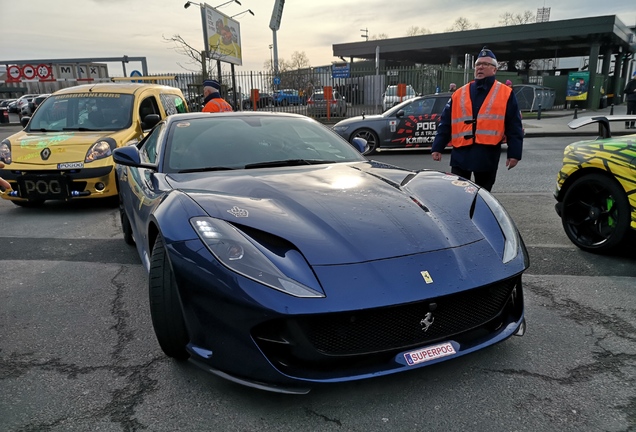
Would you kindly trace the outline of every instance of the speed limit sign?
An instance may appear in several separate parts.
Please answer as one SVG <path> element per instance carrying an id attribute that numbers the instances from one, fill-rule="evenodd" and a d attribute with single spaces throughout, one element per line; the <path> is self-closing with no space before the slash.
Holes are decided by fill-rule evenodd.
<path id="1" fill-rule="evenodd" d="M 22 75 L 25 79 L 30 80 L 35 78 L 36 73 L 35 68 L 31 65 L 24 65 L 22 69 Z"/>
<path id="2" fill-rule="evenodd" d="M 45 64 L 39 64 L 36 69 L 36 73 L 38 77 L 42 80 L 47 80 L 51 77 L 52 73 L 51 67 Z"/>

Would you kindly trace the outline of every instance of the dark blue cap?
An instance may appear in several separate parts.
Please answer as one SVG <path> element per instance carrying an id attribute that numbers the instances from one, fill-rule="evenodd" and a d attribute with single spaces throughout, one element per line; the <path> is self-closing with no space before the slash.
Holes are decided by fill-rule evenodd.
<path id="1" fill-rule="evenodd" d="M 205 80 L 203 83 L 204 87 L 212 87 L 218 89 L 216 90 L 221 90 L 221 86 L 218 81 L 211 79 L 209 80 Z"/>
<path id="2" fill-rule="evenodd" d="M 494 59 L 493 64 L 497 65 L 497 61 L 496 57 L 493 52 L 485 47 L 483 47 L 478 56 L 478 58 L 483 58 L 488 57 Z"/>

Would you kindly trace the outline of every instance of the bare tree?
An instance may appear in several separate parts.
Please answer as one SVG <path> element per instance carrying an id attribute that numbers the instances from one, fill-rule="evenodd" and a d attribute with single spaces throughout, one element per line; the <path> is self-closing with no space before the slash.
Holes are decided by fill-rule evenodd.
<path id="1" fill-rule="evenodd" d="M 173 49 L 179 54 L 188 58 L 183 64 L 177 61 L 177 65 L 183 69 L 195 73 L 200 74 L 204 79 L 219 72 L 216 70 L 218 63 L 216 59 L 208 58 L 204 50 L 200 50 L 194 47 L 190 44 L 178 34 L 176 34 L 168 38 L 162 35 L 164 42 L 173 44 Z M 216 50 L 213 50 L 212 54 L 216 54 Z"/>
<path id="2" fill-rule="evenodd" d="M 289 66 L 292 69 L 298 69 L 307 68 L 311 66 L 308 58 L 305 52 L 303 50 L 302 52 L 294 51 L 291 56 L 291 60 Z"/>
<path id="3" fill-rule="evenodd" d="M 417 26 L 411 26 L 406 30 L 406 34 L 404 34 L 408 37 L 414 36 L 421 35 L 431 34 L 431 31 L 425 28 L 421 28 Z"/>
<path id="4" fill-rule="evenodd" d="M 503 13 L 500 17 L 499 24 L 506 26 L 533 23 L 537 20 L 533 12 L 529 10 L 527 10 L 522 13 L 517 13 L 507 12 Z"/>
<path id="5" fill-rule="evenodd" d="M 381 40 L 388 39 L 389 37 L 389 35 L 385 33 L 381 33 L 377 34 L 373 34 L 373 35 L 369 37 L 369 40 Z"/>
<path id="6" fill-rule="evenodd" d="M 301 96 L 307 93 L 307 89 L 311 88 L 311 67 L 310 62 L 305 52 L 296 51 L 292 53 L 290 60 L 280 59 L 278 64 L 280 83 L 277 87 L 280 88 L 285 88 L 296 89 L 301 92 Z M 266 68 L 270 70 L 271 60 L 265 62 Z"/>
<path id="7" fill-rule="evenodd" d="M 462 31 L 467 30 L 478 29 L 481 27 L 476 23 L 471 23 L 467 18 L 463 17 L 458 17 L 455 21 L 446 31 L 450 32 L 457 31 Z"/>

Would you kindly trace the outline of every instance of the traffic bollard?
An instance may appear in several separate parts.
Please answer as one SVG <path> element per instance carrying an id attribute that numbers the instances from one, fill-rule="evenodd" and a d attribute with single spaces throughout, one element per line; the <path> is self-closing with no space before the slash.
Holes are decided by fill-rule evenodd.
<path id="1" fill-rule="evenodd" d="M 614 104 L 611 104 L 610 109 L 610 115 L 613 115 L 614 113 Z"/>
<path id="2" fill-rule="evenodd" d="M 538 105 L 537 120 L 541 120 L 541 104 Z"/>
<path id="3" fill-rule="evenodd" d="M 577 119 L 578 117 L 578 106 L 576 103 L 574 109 L 574 114 L 573 119 Z"/>

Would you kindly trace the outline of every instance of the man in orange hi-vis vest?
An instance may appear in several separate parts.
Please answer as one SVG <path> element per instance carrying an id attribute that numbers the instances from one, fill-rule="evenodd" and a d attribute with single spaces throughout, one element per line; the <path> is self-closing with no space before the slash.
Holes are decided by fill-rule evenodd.
<path id="1" fill-rule="evenodd" d="M 204 106 L 202 110 L 204 112 L 229 112 L 233 111 L 231 105 L 221 97 L 220 92 L 221 86 L 218 81 L 210 79 L 212 80 L 205 80 L 203 84 L 204 86 L 203 92 L 204 96 Z"/>
<path id="2" fill-rule="evenodd" d="M 523 139 L 523 128 L 517 100 L 511 88 L 495 79 L 498 63 L 492 51 L 484 47 L 479 54 L 475 63 L 474 80 L 455 91 L 452 95 L 442 114 L 432 146 L 432 159 L 441 162 L 443 149 L 450 143 L 452 147 L 450 164 L 452 173 L 470 180 L 473 175 L 476 184 L 490 191 L 495 183 L 501 152 L 501 144 L 505 135 L 507 147 L 506 167 L 510 169 L 516 166 L 522 155 Z"/>

